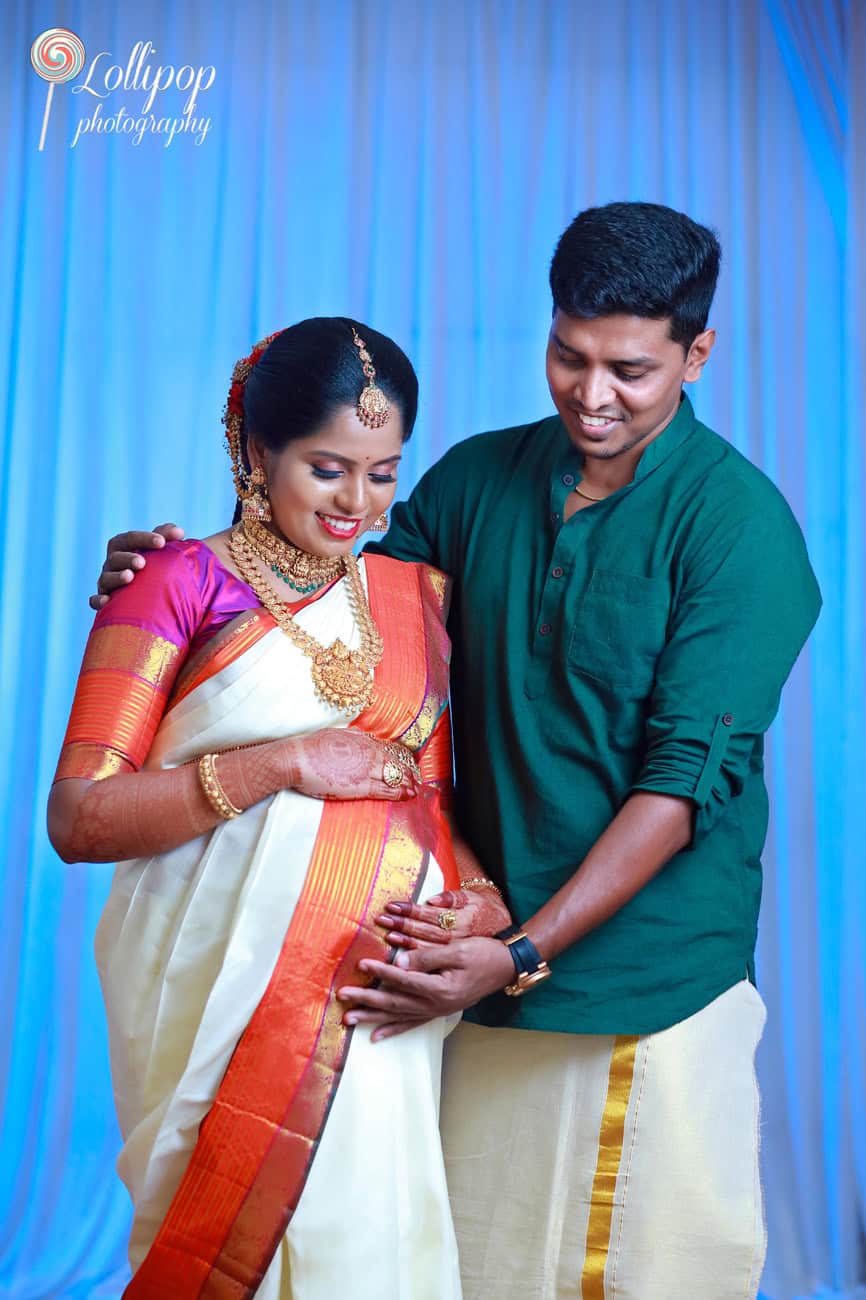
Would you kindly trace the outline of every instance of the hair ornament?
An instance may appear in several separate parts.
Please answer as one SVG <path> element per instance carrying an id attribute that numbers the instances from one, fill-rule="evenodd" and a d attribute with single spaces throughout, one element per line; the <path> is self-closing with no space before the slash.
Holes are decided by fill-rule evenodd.
<path id="1" fill-rule="evenodd" d="M 372 364 L 372 359 L 364 341 L 353 327 L 352 331 L 354 344 L 358 350 L 363 372 L 368 382 L 359 395 L 356 410 L 359 420 L 368 428 L 380 428 L 389 420 L 391 407 L 389 401 L 382 390 L 375 383 L 375 370 Z"/>
<path id="2" fill-rule="evenodd" d="M 269 345 L 282 331 L 277 331 L 255 345 L 249 355 L 239 360 L 233 368 L 231 385 L 222 418 L 226 430 L 225 439 L 232 466 L 232 473 L 237 497 L 242 502 L 252 501 L 249 510 L 255 510 L 255 518 L 265 518 L 256 508 L 256 502 L 261 496 L 261 482 L 256 480 L 245 462 L 244 451 L 244 410 L 243 401 L 245 385 L 250 373 Z"/>

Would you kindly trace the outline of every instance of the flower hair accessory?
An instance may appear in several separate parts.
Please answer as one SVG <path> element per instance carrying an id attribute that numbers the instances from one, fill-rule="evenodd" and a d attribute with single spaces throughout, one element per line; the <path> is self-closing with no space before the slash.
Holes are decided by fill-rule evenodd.
<path id="1" fill-rule="evenodd" d="M 243 433 L 244 419 L 243 400 L 245 385 L 251 371 L 269 345 L 282 331 L 277 331 L 255 345 L 249 355 L 238 361 L 233 368 L 231 385 L 222 418 L 226 431 L 225 438 L 232 467 L 232 474 L 238 499 L 244 502 L 251 499 L 259 493 L 261 484 L 254 479 L 245 462 Z"/>
<path id="2" fill-rule="evenodd" d="M 372 364 L 372 359 L 365 343 L 359 336 L 353 326 L 352 331 L 354 344 L 358 350 L 364 374 L 368 382 L 362 390 L 358 399 L 356 410 L 359 420 L 368 428 L 380 428 L 388 421 L 390 414 L 390 404 L 383 391 L 375 383 L 375 370 Z"/>

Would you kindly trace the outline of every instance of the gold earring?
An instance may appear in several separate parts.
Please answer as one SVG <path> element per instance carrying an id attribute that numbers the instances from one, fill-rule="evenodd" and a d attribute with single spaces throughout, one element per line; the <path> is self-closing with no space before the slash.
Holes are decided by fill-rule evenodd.
<path id="1" fill-rule="evenodd" d="M 383 511 L 380 515 L 370 526 L 368 531 L 384 533 L 388 531 L 390 521 L 387 511 Z"/>
<path id="2" fill-rule="evenodd" d="M 262 465 L 257 465 L 249 477 L 249 489 L 242 499 L 242 518 L 264 522 L 271 522 L 273 518 L 267 491 L 267 481 Z"/>

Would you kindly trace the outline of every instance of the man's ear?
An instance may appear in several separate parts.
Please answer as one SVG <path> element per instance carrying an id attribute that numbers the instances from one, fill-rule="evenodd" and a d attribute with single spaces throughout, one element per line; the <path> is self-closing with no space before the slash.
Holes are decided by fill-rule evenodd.
<path id="1" fill-rule="evenodd" d="M 684 382 L 695 382 L 700 376 L 703 368 L 709 357 L 715 342 L 716 334 L 714 329 L 706 329 L 695 337 L 688 351 L 684 376 Z"/>

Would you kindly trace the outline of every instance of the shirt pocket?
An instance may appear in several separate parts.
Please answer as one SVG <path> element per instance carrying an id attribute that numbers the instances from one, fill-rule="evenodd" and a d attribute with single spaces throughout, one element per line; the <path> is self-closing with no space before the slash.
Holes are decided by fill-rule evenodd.
<path id="1" fill-rule="evenodd" d="M 668 579 L 644 577 L 610 570 L 595 569 L 578 608 L 569 642 L 567 661 L 569 669 L 587 678 L 632 697 L 648 695 L 652 687 L 657 662 L 665 643 L 671 599 Z"/>

